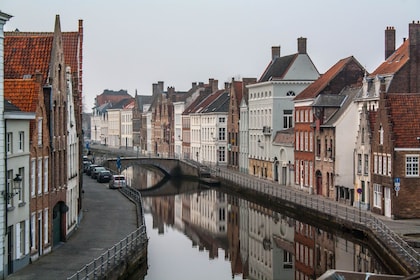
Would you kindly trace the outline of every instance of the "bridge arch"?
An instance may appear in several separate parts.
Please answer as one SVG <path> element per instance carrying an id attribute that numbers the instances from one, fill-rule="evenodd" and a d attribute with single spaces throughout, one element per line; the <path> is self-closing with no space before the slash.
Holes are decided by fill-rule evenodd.
<path id="1" fill-rule="evenodd" d="M 152 166 L 160 170 L 165 176 L 176 177 L 184 177 L 199 178 L 199 168 L 196 166 L 187 162 L 176 159 L 160 158 L 150 158 L 124 157 L 120 157 L 121 166 L 121 170 L 124 170 L 131 166 L 140 165 Z M 102 165 L 113 171 L 117 172 L 117 158 L 108 158 L 103 161 Z"/>

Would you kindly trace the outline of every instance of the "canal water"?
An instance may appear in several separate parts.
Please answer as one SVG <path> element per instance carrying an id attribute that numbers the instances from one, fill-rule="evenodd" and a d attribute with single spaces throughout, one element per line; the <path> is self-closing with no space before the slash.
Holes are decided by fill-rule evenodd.
<path id="1" fill-rule="evenodd" d="M 270 209 L 270 205 L 261 205 L 211 189 L 204 188 L 197 182 L 173 182 L 169 181 L 160 187 L 159 194 L 155 193 L 151 197 L 143 196 L 146 223 L 149 240 L 148 251 L 148 269 L 144 280 L 171 279 L 200 279 L 204 280 L 225 279 L 262 279 L 266 280 L 277 279 L 315 279 L 330 269 L 388 274 L 390 270 L 380 263 L 369 247 L 356 237 L 340 236 L 321 229 L 315 224 L 307 224 Z M 140 189 L 150 188 L 162 179 L 160 174 L 138 167 L 126 170 L 129 185 Z"/>

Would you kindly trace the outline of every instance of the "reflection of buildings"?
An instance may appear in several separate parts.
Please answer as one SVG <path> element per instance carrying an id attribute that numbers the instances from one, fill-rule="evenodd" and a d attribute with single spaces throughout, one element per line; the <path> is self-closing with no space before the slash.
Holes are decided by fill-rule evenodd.
<path id="1" fill-rule="evenodd" d="M 242 263 L 240 254 L 239 223 L 240 222 L 239 217 L 240 213 L 239 206 L 239 199 L 236 197 L 228 196 L 228 211 L 227 216 L 228 214 L 227 225 L 227 235 L 229 247 L 228 251 L 229 255 L 229 258 L 231 265 L 232 276 L 242 274 Z"/>
<path id="2" fill-rule="evenodd" d="M 203 192 L 191 195 L 190 210 L 191 224 L 195 225 L 215 235 L 226 236 L 226 214 L 227 204 L 226 195 L 222 193 L 217 192 L 213 190 Z"/>
<path id="3" fill-rule="evenodd" d="M 293 279 L 293 251 L 294 253 L 293 242 L 294 236 L 293 223 L 286 218 L 280 218 L 279 214 L 255 204 L 241 201 L 239 204 L 240 218 L 240 231 L 239 229 L 241 255 L 244 266 L 243 270 L 245 275 L 250 279 Z"/>

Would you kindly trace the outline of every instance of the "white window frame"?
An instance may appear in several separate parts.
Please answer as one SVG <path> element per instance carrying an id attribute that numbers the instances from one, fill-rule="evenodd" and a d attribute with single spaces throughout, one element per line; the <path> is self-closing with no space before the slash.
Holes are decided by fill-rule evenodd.
<path id="1" fill-rule="evenodd" d="M 419 175 L 419 155 L 411 154 L 410 155 L 406 155 L 406 165 L 405 163 L 406 175 L 408 177 L 418 177 Z"/>
<path id="2" fill-rule="evenodd" d="M 373 203 L 374 207 L 382 209 L 382 186 L 378 184 L 373 184 L 374 189 L 373 198 Z"/>
<path id="3" fill-rule="evenodd" d="M 19 131 L 19 137 L 18 150 L 21 152 L 23 152 L 25 147 L 24 144 L 24 139 L 25 141 L 24 135 L 25 137 L 24 132 L 25 131 Z"/>

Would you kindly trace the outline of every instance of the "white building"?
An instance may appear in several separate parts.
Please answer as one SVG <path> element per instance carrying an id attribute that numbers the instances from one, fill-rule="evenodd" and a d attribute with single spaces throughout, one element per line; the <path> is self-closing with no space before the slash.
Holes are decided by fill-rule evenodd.
<path id="1" fill-rule="evenodd" d="M 0 11 L 0 112 L 4 111 L 4 52 L 4 25 L 12 16 L 7 14 Z M 5 130 L 4 115 L 0 113 L 0 158 L 5 158 Z M 5 165 L 4 161 L 0 161 L 0 191 L 3 192 L 5 191 L 5 176 L 6 172 Z M 0 238 L 0 248 L 5 248 L 5 241 L 4 236 L 6 236 L 6 227 L 5 223 L 0 223 L 0 234 L 3 238 Z M 6 210 L 5 203 L 6 202 L 4 199 L 0 199 L 0 220 L 5 221 Z M 3 256 L 0 260 L 0 275 L 4 275 L 5 260 L 4 259 L 7 255 L 6 256 L 3 251 Z"/>
<path id="2" fill-rule="evenodd" d="M 29 141 L 30 131 L 30 120 L 35 119 L 35 113 L 22 112 L 15 106 L 9 102 L 6 102 L 4 115 L 6 130 L 6 180 L 7 184 L 5 190 L 1 190 L 2 198 L 7 204 L 7 217 L 6 221 L 7 231 L 5 235 L 4 258 L 5 268 L 7 268 L 8 274 L 16 271 L 29 264 L 30 260 L 30 252 L 29 248 L 30 240 L 30 192 L 29 185 L 30 181 L 29 174 L 30 145 Z"/>
<path id="3" fill-rule="evenodd" d="M 67 215 L 66 219 L 67 223 L 66 228 L 66 234 L 68 235 L 77 227 L 78 219 L 79 181 L 80 180 L 79 173 L 79 160 L 80 156 L 79 145 L 79 139 L 76 128 L 76 120 L 74 112 L 75 106 L 74 108 L 73 92 L 71 72 L 69 66 L 66 69 L 67 97 L 67 121 L 68 119 L 67 128 L 68 135 L 67 140 L 67 168 L 68 178 L 66 200 L 66 204 L 69 208 L 66 214 Z"/>
<path id="4" fill-rule="evenodd" d="M 298 38 L 298 53 L 281 57 L 280 54 L 280 47 L 272 47 L 272 60 L 257 83 L 247 86 L 249 90 L 248 111 L 249 138 L 248 142 L 249 146 L 249 173 L 264 178 L 274 180 L 273 176 L 279 170 L 275 170 L 272 142 L 277 131 L 290 128 L 294 126 L 293 115 L 294 103 L 292 99 L 319 77 L 319 73 L 310 58 L 306 51 L 306 38 Z"/>
<path id="5" fill-rule="evenodd" d="M 122 108 L 121 113 L 121 146 L 123 147 L 132 149 L 133 147 L 133 116 L 134 100 Z"/>

